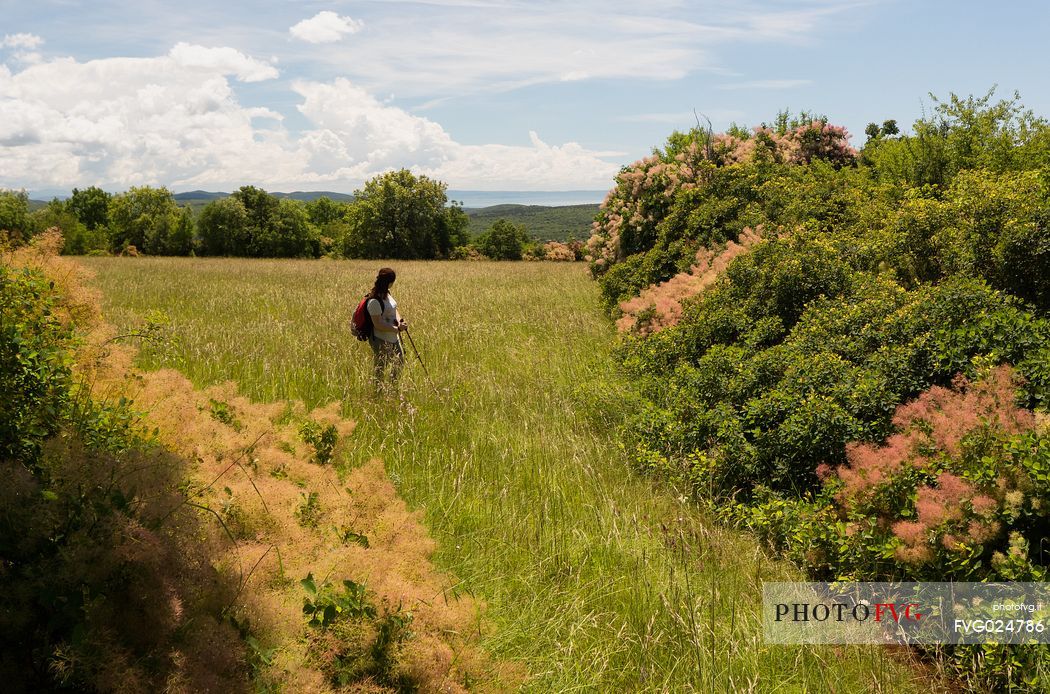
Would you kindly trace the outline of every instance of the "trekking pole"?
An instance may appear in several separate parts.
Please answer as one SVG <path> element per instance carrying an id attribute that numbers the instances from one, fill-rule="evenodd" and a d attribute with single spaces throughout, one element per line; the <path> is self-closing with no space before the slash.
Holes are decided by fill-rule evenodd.
<path id="1" fill-rule="evenodd" d="M 433 381 L 425 364 L 416 346 L 408 328 L 406 327 L 404 331 L 407 336 L 408 336 L 410 344 L 426 375 L 427 379 L 436 392 L 440 392 Z"/>

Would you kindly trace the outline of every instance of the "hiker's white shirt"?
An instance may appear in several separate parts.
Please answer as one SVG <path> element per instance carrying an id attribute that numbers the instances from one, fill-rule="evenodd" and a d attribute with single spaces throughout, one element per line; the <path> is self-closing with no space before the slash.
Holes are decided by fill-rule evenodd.
<path id="1" fill-rule="evenodd" d="M 372 319 L 374 329 L 374 333 L 377 338 L 387 342 L 395 343 L 399 341 L 398 330 L 394 327 L 397 323 L 397 302 L 389 292 L 383 302 L 373 298 L 368 301 L 366 308 Z M 382 318 L 379 317 L 382 310 Z"/>

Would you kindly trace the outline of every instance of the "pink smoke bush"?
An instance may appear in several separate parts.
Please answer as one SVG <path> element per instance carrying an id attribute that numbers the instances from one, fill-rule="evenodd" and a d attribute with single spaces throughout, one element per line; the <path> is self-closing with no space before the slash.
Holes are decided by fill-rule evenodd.
<path id="1" fill-rule="evenodd" d="M 544 260 L 551 261 L 568 262 L 575 261 L 577 257 L 575 250 L 571 245 L 555 241 L 549 241 L 542 246 L 542 256 Z"/>
<path id="2" fill-rule="evenodd" d="M 892 421 L 901 432 L 890 436 L 882 446 L 855 443 L 847 446 L 847 463 L 831 473 L 825 468 L 822 478 L 839 487 L 834 500 L 844 517 L 869 516 L 875 526 L 890 530 L 897 541 L 896 558 L 904 563 L 921 564 L 930 561 L 938 549 L 954 551 L 994 540 L 1003 531 L 999 517 L 1020 503 L 1017 479 L 1000 473 L 994 482 L 980 484 L 963 476 L 966 468 L 962 463 L 975 436 L 989 435 L 1000 437 L 1031 430 L 1037 425 L 1033 413 L 1015 405 L 1016 379 L 1013 370 L 1006 364 L 990 371 L 974 384 L 959 376 L 951 389 L 936 386 L 898 408 Z M 914 504 L 908 490 L 914 489 Z"/>
<path id="3" fill-rule="evenodd" d="M 632 330 L 647 335 L 678 323 L 683 314 L 683 302 L 700 294 L 715 282 L 717 278 L 729 265 L 733 259 L 746 252 L 762 239 L 761 224 L 757 229 L 745 228 L 736 241 L 729 241 L 723 250 L 716 252 L 703 247 L 697 254 L 696 261 L 689 271 L 680 273 L 669 280 L 646 288 L 638 296 L 619 304 L 624 315 L 616 322 L 620 332 Z"/>
<path id="4" fill-rule="evenodd" d="M 592 264 L 592 271 L 599 273 L 624 257 L 620 244 L 621 235 L 625 227 L 630 227 L 636 237 L 651 234 L 659 220 L 665 216 L 678 191 L 691 189 L 705 183 L 712 165 L 706 161 L 706 153 L 699 143 L 694 142 L 669 160 L 657 154 L 646 157 L 623 169 L 616 179 L 616 186 L 609 191 L 600 207 L 598 218 L 592 225 L 592 234 L 587 244 L 587 258 Z"/>
<path id="5" fill-rule="evenodd" d="M 849 134 L 845 128 L 816 120 L 781 134 L 770 128 L 756 127 L 751 137 L 742 138 L 727 134 L 714 135 L 709 146 L 694 140 L 672 157 L 656 152 L 624 168 L 616 178 L 616 183 L 601 205 L 597 220 L 592 225 L 592 234 L 587 244 L 587 259 L 595 276 L 629 254 L 620 245 L 626 231 L 634 238 L 649 238 L 655 236 L 656 224 L 665 217 L 678 192 L 706 186 L 715 167 L 769 160 L 784 165 L 806 164 L 819 157 L 838 167 L 856 162 L 857 151 L 848 144 Z"/>

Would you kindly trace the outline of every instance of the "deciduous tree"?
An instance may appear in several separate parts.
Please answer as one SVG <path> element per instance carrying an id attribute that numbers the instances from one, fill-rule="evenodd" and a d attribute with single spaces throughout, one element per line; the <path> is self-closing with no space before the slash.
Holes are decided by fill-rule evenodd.
<path id="1" fill-rule="evenodd" d="M 125 193 L 114 196 L 109 207 L 111 245 L 114 250 L 119 250 L 132 246 L 142 252 L 153 255 L 174 255 L 182 251 L 177 240 L 182 214 L 168 188 L 133 187 Z"/>
<path id="2" fill-rule="evenodd" d="M 92 186 L 82 190 L 74 188 L 71 196 L 66 202 L 66 207 L 89 231 L 93 231 L 108 224 L 108 216 L 109 204 L 113 196 L 96 186 Z"/>
<path id="3" fill-rule="evenodd" d="M 248 232 L 248 215 L 244 205 L 239 198 L 231 196 L 211 201 L 202 209 L 197 225 L 200 244 L 200 251 L 203 255 L 220 256 L 246 255 L 249 237 Z"/>
<path id="4" fill-rule="evenodd" d="M 484 255 L 495 260 L 521 260 L 525 249 L 531 240 L 524 226 L 504 219 L 497 219 L 490 228 L 476 238 L 473 245 Z"/>
<path id="5" fill-rule="evenodd" d="M 421 175 L 417 177 L 405 168 L 381 175 L 367 182 L 362 190 L 356 192 L 357 198 L 346 213 L 347 233 L 344 243 L 344 253 L 349 257 L 410 259 L 447 257 L 451 249 L 466 242 L 467 217 L 458 206 L 447 206 L 446 184 Z"/>

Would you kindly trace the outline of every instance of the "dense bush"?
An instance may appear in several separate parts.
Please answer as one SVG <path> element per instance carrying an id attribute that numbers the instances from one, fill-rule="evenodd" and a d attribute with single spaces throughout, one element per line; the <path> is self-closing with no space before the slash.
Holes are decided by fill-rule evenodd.
<path id="1" fill-rule="evenodd" d="M 71 336 L 69 328 L 61 324 L 55 314 L 55 302 L 53 289 L 37 274 L 0 265 L 0 393 L 0 460 L 26 460 L 31 466 L 38 456 L 43 441 L 55 433 L 59 413 L 63 411 L 68 394 L 71 362 L 68 343 Z"/>
<path id="2" fill-rule="evenodd" d="M 0 250 L 6 245 L 17 245 L 25 241 L 33 233 L 29 218 L 28 195 L 23 191 L 12 191 L 0 189 Z"/>
<path id="3" fill-rule="evenodd" d="M 916 186 L 946 184 L 961 171 L 975 169 L 999 172 L 1028 170 L 1050 172 L 1050 129 L 1044 119 L 1036 116 L 1021 104 L 1019 95 L 993 103 L 994 89 L 980 97 L 960 97 L 952 93 L 945 102 L 930 94 L 936 108 L 930 117 L 917 120 L 910 135 L 887 131 L 874 132 L 869 125 L 869 139 L 862 154 L 862 160 L 872 168 L 881 180 Z"/>
<path id="4" fill-rule="evenodd" d="M 521 260 L 524 252 L 531 243 L 531 240 L 523 225 L 514 223 L 503 219 L 497 219 L 487 230 L 480 234 L 470 244 L 483 255 L 494 260 Z"/>
<path id="5" fill-rule="evenodd" d="M 0 489 L 0 667 L 4 686 L 11 691 L 96 690 L 160 691 L 170 689 L 238 691 L 247 683 L 240 640 L 222 613 L 232 601 L 236 588 L 217 573 L 207 556 L 208 536 L 180 491 L 185 462 L 155 447 L 125 403 L 97 404 L 72 376 L 73 326 L 54 283 L 37 271 L 10 267 L 0 263 L 0 468 L 5 482 Z"/>
<path id="6" fill-rule="evenodd" d="M 324 243 L 318 229 L 311 220 L 307 206 L 303 203 L 288 199 L 281 199 L 253 186 L 243 186 L 228 197 L 212 201 L 203 208 L 197 221 L 197 251 L 203 255 L 255 257 L 317 257 L 330 249 L 331 239 Z"/>
<path id="7" fill-rule="evenodd" d="M 1050 432 L 1031 415 L 1050 401 L 1050 198 L 1045 166 L 1050 149 L 1050 128 L 1014 103 L 953 97 L 930 119 L 915 123 L 915 135 L 898 135 L 895 127 L 869 128 L 869 144 L 855 161 L 835 128 L 814 123 L 714 136 L 700 132 L 673 135 L 665 150 L 622 171 L 598 218 L 588 250 L 606 302 L 624 333 L 618 352 L 642 399 L 623 435 L 639 467 L 680 481 L 727 522 L 747 526 L 820 578 L 932 580 L 1043 580 L 1050 558 L 1042 551 L 1050 528 L 1044 506 Z M 970 684 L 998 687 L 1024 682 L 1009 660 L 1046 657 L 1020 648 L 1008 654 L 986 648 L 954 651 L 956 660 L 982 664 Z M 741 244 L 743 233 L 762 236 Z"/>

